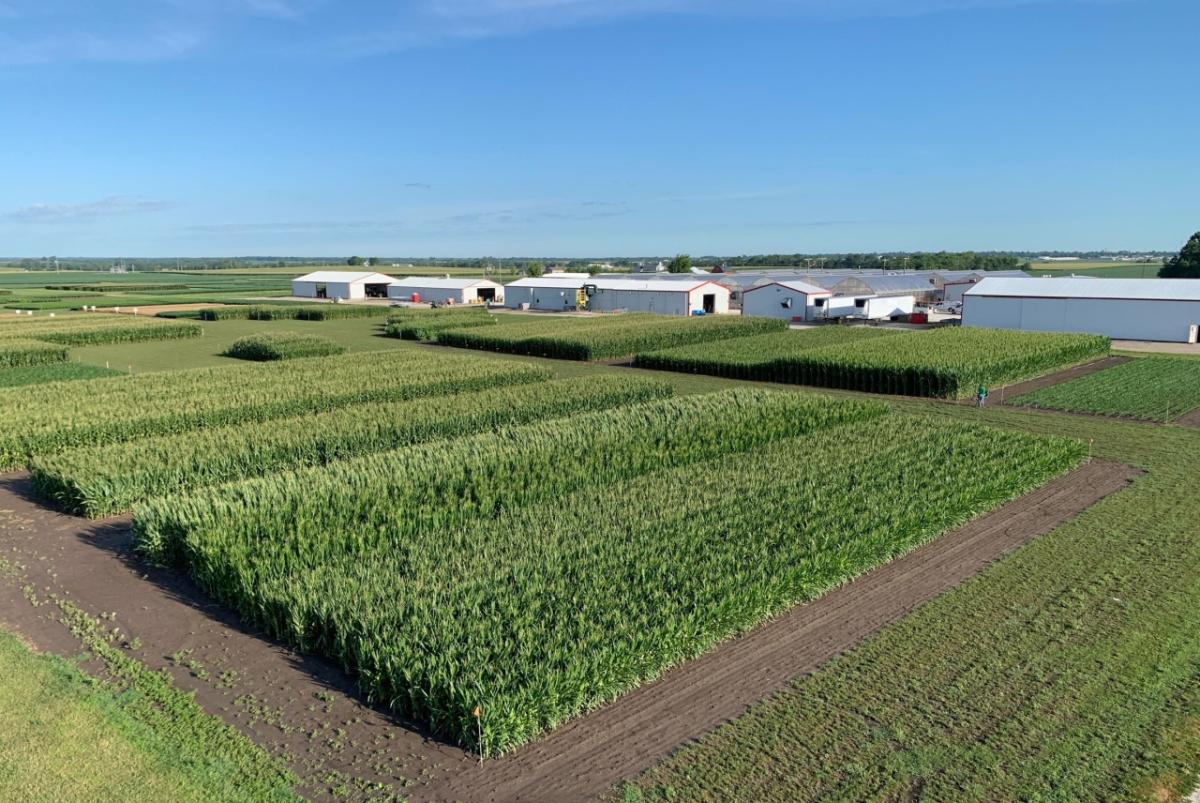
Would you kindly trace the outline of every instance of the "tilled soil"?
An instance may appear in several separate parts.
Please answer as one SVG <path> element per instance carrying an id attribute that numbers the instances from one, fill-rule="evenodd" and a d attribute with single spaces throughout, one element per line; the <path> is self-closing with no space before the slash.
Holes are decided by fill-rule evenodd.
<path id="1" fill-rule="evenodd" d="M 1130 481 L 1138 473 L 1125 465 L 1094 462 L 764 625 L 561 728 L 540 741 L 480 767 L 475 758 L 369 706 L 355 694 L 353 682 L 327 661 L 295 654 L 268 641 L 210 600 L 180 573 L 145 566 L 133 555 L 127 518 L 97 523 L 49 511 L 31 499 L 27 477 L 15 475 L 0 479 L 0 557 L 19 569 L 19 577 L 0 578 L 0 618 L 42 649 L 68 654 L 79 649 L 46 607 L 29 606 L 18 589 L 25 583 L 43 593 L 65 594 L 92 614 L 114 613 L 120 626 L 139 641 L 135 654 L 152 667 L 169 667 L 181 688 L 196 690 L 198 702 L 288 761 L 304 780 L 301 792 L 318 799 L 360 799 L 390 791 L 418 800 L 507 801 L 571 801 L 588 799 L 653 765 L 682 745 L 730 719 L 921 604 L 956 585 L 1015 548 L 1051 530 Z"/>
<path id="2" fill-rule="evenodd" d="M 1200 428 L 1200 408 L 1199 408 L 1177 419 L 1175 423 L 1179 425 L 1184 426 Z"/>

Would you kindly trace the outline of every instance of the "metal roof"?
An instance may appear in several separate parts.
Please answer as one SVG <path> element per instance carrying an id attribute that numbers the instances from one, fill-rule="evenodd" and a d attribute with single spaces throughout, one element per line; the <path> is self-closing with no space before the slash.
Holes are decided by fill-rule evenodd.
<path id="1" fill-rule="evenodd" d="M 516 280 L 507 284 L 506 287 L 515 287 L 519 288 L 526 287 L 567 288 L 579 288 L 589 280 L 583 277 L 565 277 L 553 276 L 527 277 Z"/>
<path id="2" fill-rule="evenodd" d="M 886 275 L 864 275 L 845 277 L 842 282 L 856 280 L 868 287 L 871 292 L 875 294 L 905 292 L 926 292 L 933 289 L 928 271 L 920 274 L 907 274 L 898 276 Z M 838 287 L 843 283 L 839 282 Z"/>
<path id="3" fill-rule="evenodd" d="M 391 283 L 397 280 L 393 277 L 374 272 L 325 270 L 313 272 L 293 279 L 292 281 L 314 282 L 321 283 L 352 283 L 359 282 L 382 283 Z"/>
<path id="4" fill-rule="evenodd" d="M 1063 298 L 1200 301 L 1200 279 L 1159 279 L 1075 277 L 1029 278 L 988 277 L 976 284 L 965 292 L 966 296 Z"/>
<path id="5" fill-rule="evenodd" d="M 999 270 L 995 271 L 973 270 L 964 270 L 960 271 L 931 271 L 930 273 L 935 274 L 939 277 L 949 279 L 966 278 L 974 276 L 981 278 L 979 279 L 990 277 L 1008 277 L 1027 278 L 1031 275 L 1023 270 Z"/>
<path id="6" fill-rule="evenodd" d="M 403 287 L 423 287 L 439 289 L 465 289 L 481 285 L 500 287 L 500 285 L 489 280 L 433 277 L 406 277 L 402 279 L 392 281 L 392 286 Z"/>
<path id="7" fill-rule="evenodd" d="M 794 291 L 807 295 L 830 295 L 831 291 L 827 289 L 811 284 L 799 281 L 778 280 L 770 283 L 756 285 L 744 291 L 746 293 L 775 285 L 781 286 Z"/>
<path id="8" fill-rule="evenodd" d="M 655 279 L 638 280 L 628 279 L 603 279 L 597 278 L 584 283 L 595 285 L 598 290 L 657 292 L 688 292 L 707 284 L 718 284 L 712 280 L 689 277 L 690 281 L 663 281 Z"/>

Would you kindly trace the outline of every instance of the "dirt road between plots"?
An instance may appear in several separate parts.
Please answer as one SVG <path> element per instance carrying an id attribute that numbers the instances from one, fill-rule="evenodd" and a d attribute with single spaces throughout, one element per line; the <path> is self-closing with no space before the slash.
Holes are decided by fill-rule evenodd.
<path id="1" fill-rule="evenodd" d="M 1199 408 L 1177 419 L 1175 423 L 1182 426 L 1200 428 L 1200 408 Z"/>
<path id="2" fill-rule="evenodd" d="M 29 481 L 21 475 L 0 480 L 0 556 L 22 568 L 23 583 L 69 596 L 91 613 L 115 612 L 117 624 L 141 641 L 136 654 L 152 667 L 169 666 L 180 687 L 196 690 L 198 702 L 290 762 L 306 781 L 302 792 L 318 799 L 332 799 L 337 787 L 350 790 L 349 799 L 367 796 L 366 783 L 384 783 L 413 800 L 511 801 L 584 801 L 643 771 L 684 744 L 732 718 L 932 598 L 956 586 L 1008 552 L 1048 532 L 1130 481 L 1139 472 L 1124 465 L 1096 461 L 766 624 L 559 729 L 541 741 L 479 767 L 474 758 L 368 706 L 354 694 L 352 681 L 328 662 L 294 654 L 259 637 L 176 572 L 145 567 L 131 552 L 127 519 L 99 523 L 50 512 L 29 498 Z M 62 626 L 23 600 L 11 593 L 0 593 L 0 617 L 42 649 L 64 652 Z"/>

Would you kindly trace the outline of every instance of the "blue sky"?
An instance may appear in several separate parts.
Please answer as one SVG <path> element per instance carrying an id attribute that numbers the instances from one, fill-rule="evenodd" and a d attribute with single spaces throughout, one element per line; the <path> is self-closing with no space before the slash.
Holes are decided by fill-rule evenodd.
<path id="1" fill-rule="evenodd" d="M 1187 0 L 405 0 L 358 2 L 326 0 L 0 0 L 0 255 L 119 256 L 287 254 L 474 255 L 620 255 L 959 249 L 1175 249 L 1200 225 L 1200 58 L 1195 50 L 1200 4 Z"/>

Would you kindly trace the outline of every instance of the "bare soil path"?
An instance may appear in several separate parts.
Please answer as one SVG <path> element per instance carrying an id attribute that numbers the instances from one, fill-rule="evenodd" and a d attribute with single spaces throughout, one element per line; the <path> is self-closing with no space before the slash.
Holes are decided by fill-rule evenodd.
<path id="1" fill-rule="evenodd" d="M 1175 423 L 1182 426 L 1193 427 L 1200 428 L 1200 408 L 1199 408 L 1177 419 Z"/>
<path id="2" fill-rule="evenodd" d="M 268 641 L 210 600 L 181 573 L 144 566 L 132 552 L 128 520 L 88 521 L 49 511 L 31 498 L 28 480 L 19 474 L 0 479 L 0 557 L 21 570 L 19 580 L 0 580 L 0 618 L 41 648 L 69 655 L 75 650 L 47 604 L 35 609 L 21 597 L 20 584 L 68 596 L 91 613 L 116 613 L 116 622 L 141 643 L 134 652 L 151 667 L 169 667 L 181 687 L 196 690 L 198 702 L 290 762 L 305 781 L 301 791 L 316 799 L 360 799 L 381 793 L 375 782 L 416 800 L 509 801 L 571 801 L 591 799 L 623 779 L 639 773 L 684 744 L 728 720 L 932 598 L 959 584 L 1008 552 L 1049 531 L 1129 482 L 1138 472 L 1126 466 L 1096 461 L 762 626 L 565 726 L 539 741 L 480 768 L 472 756 L 423 734 L 420 729 L 370 707 L 354 693 L 353 682 L 329 662 L 295 654 Z"/>

